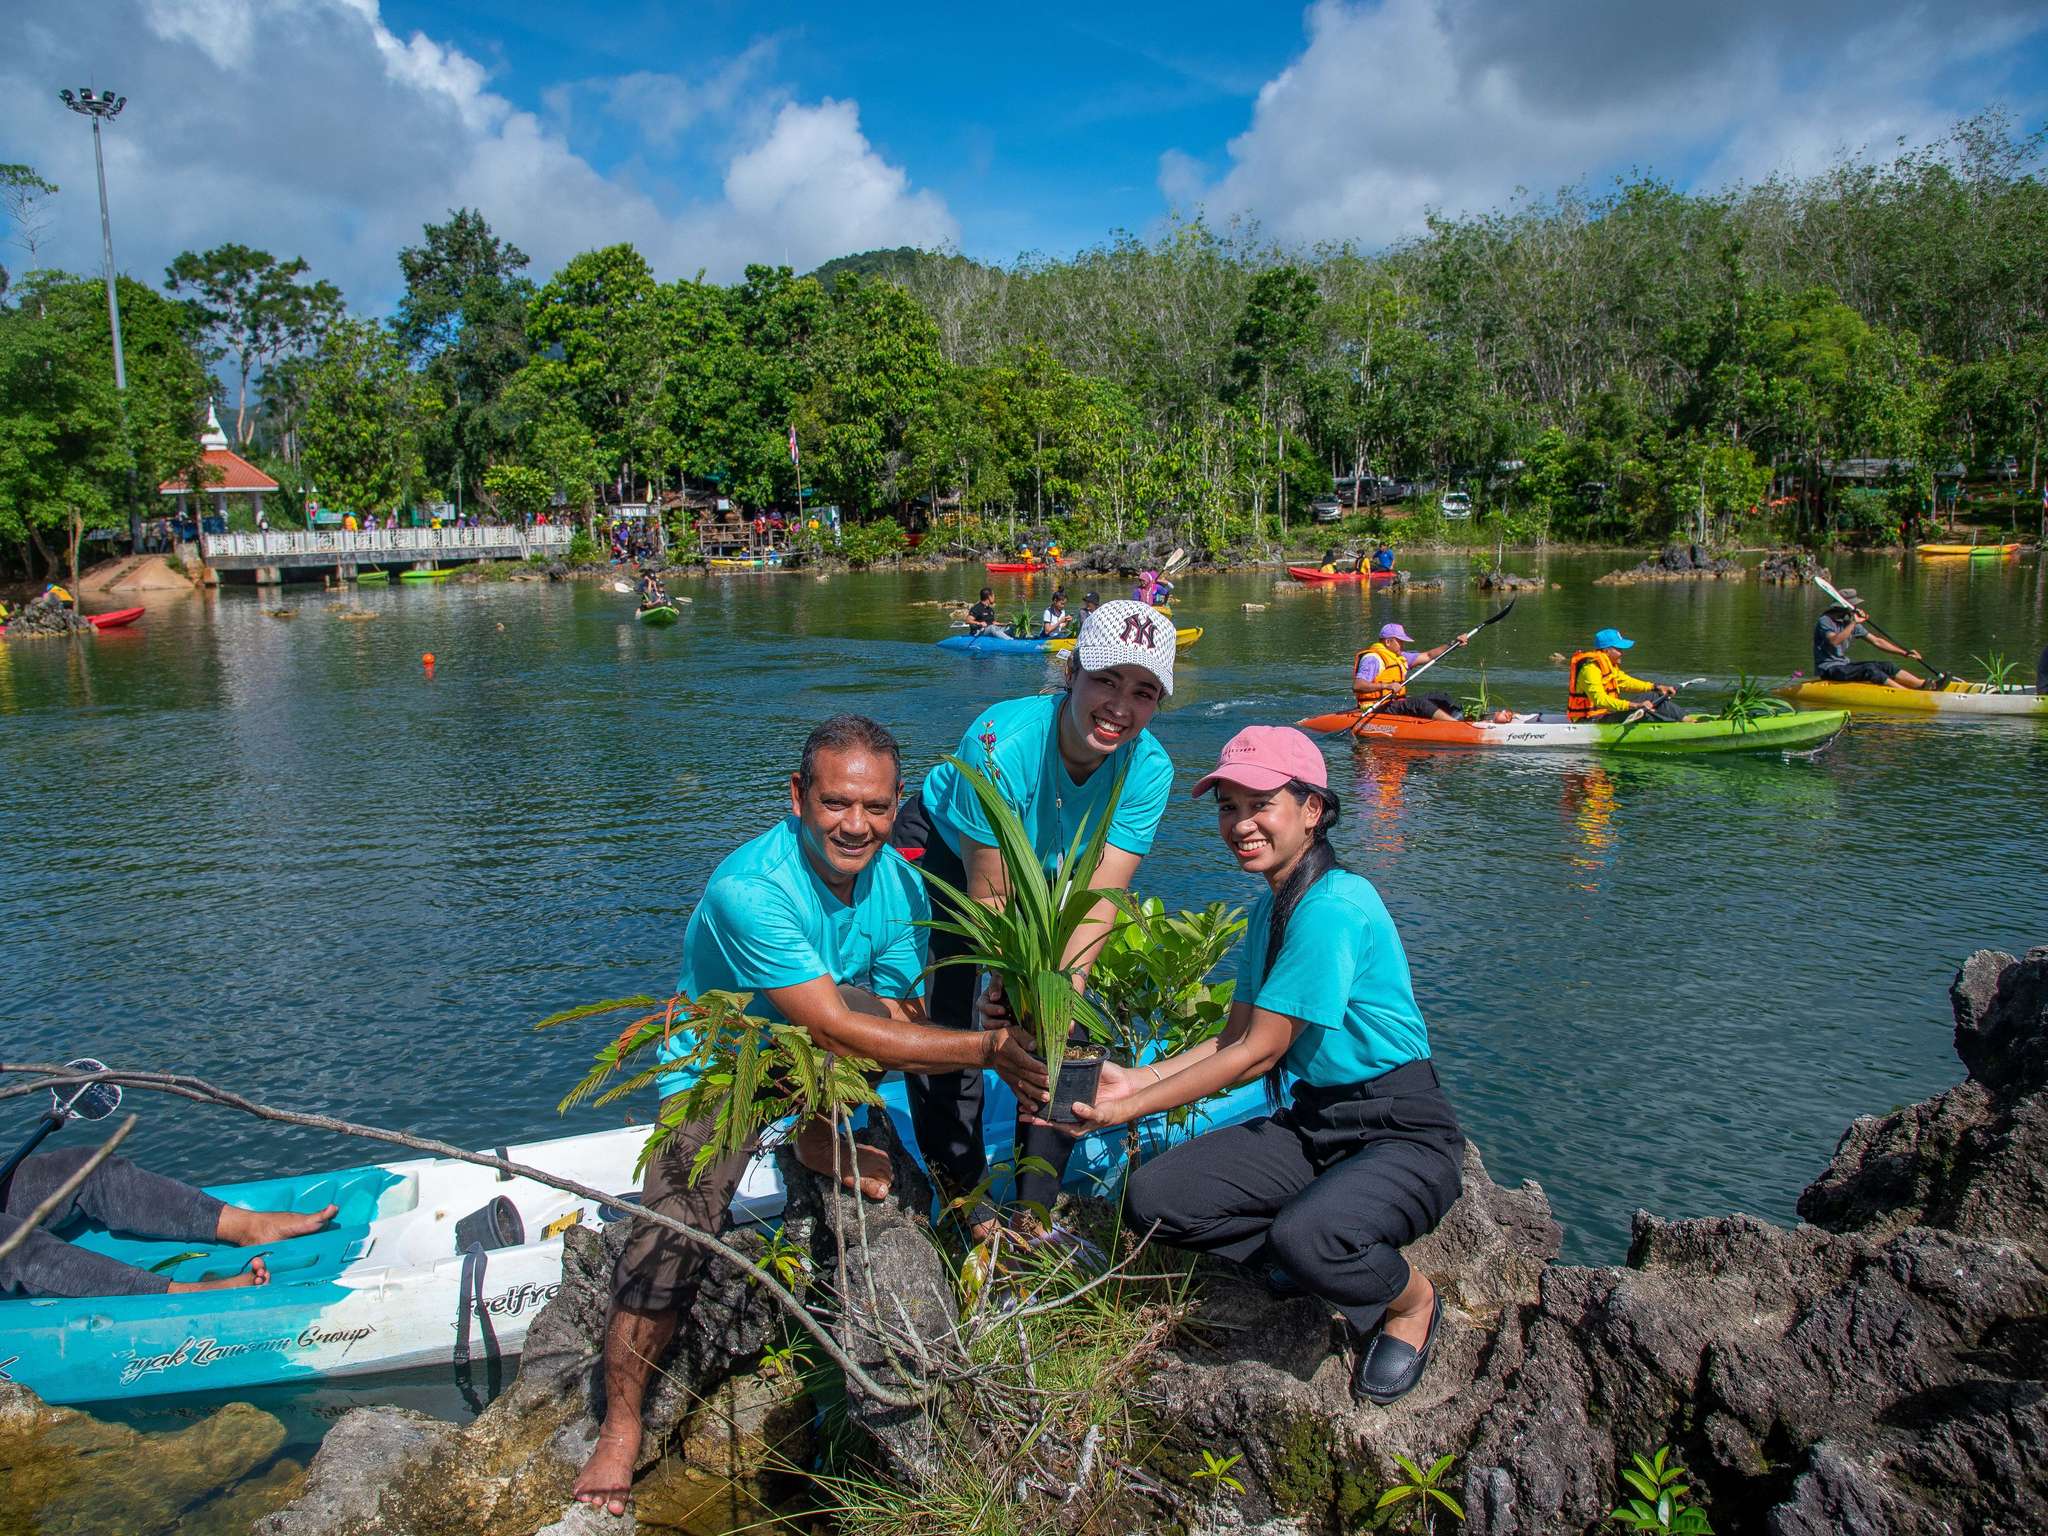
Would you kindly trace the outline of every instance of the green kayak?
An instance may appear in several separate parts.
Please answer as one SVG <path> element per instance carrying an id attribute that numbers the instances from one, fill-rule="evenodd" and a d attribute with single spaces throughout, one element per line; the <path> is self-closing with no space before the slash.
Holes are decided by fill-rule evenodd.
<path id="1" fill-rule="evenodd" d="M 368 584 L 388 584 L 391 579 L 391 572 L 387 569 L 377 568 L 366 570 L 359 570 L 354 578 L 359 585 Z"/>
<path id="2" fill-rule="evenodd" d="M 456 573 L 456 567 L 434 569 L 408 570 L 400 573 L 400 580 L 407 582 L 428 582 L 442 580 Z"/>
<path id="3" fill-rule="evenodd" d="M 678 612 L 674 607 L 666 605 L 656 605 L 639 609 L 637 616 L 642 623 L 654 626 L 666 626 L 675 624 L 679 617 Z"/>

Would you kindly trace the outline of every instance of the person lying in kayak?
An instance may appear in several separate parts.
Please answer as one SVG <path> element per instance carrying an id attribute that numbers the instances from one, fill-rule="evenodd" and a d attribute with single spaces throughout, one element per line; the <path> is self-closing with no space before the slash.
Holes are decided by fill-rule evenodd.
<path id="1" fill-rule="evenodd" d="M 182 1283 L 68 1242 L 63 1233 L 90 1223 L 131 1236 L 195 1244 L 253 1248 L 318 1231 L 335 1216 L 335 1205 L 311 1213 L 251 1211 L 229 1205 L 190 1185 L 146 1171 L 118 1154 L 98 1166 L 57 1210 L 0 1261 L 0 1296 L 73 1298 L 178 1293 L 261 1286 L 270 1279 L 262 1254 L 252 1255 L 236 1274 Z M 94 1153 L 91 1148 L 32 1154 L 16 1168 L 0 1201 L 0 1240 L 9 1236 Z"/>
<path id="2" fill-rule="evenodd" d="M 1675 702 L 1676 687 L 1631 677 L 1620 666 L 1621 653 L 1635 644 L 1611 627 L 1597 632 L 1592 649 L 1573 653 L 1568 666 L 1568 722 L 1619 723 L 1633 718 L 1680 722 L 1689 717 Z M 1631 699 L 1622 692 L 1631 689 L 1645 692 L 1643 697 Z"/>
<path id="3" fill-rule="evenodd" d="M 1339 557 L 1335 547 L 1326 547 L 1318 567 L 1320 574 L 1330 575 L 1357 571 L 1360 567 L 1360 558 L 1355 554 Z"/>
<path id="4" fill-rule="evenodd" d="M 972 635 L 984 634 L 997 626 L 998 614 L 992 600 L 992 587 L 984 586 L 980 591 L 977 601 L 969 607 L 966 614 L 968 631 Z"/>
<path id="5" fill-rule="evenodd" d="M 1436 659 L 1451 649 L 1448 644 L 1426 651 L 1405 651 L 1401 646 L 1416 644 L 1401 625 L 1392 621 L 1381 627 L 1377 641 L 1355 655 L 1353 691 L 1360 708 L 1374 708 L 1376 714 L 1459 721 L 1464 717 L 1455 702 L 1442 693 L 1408 696 L 1404 683 L 1411 668 Z"/>
<path id="6" fill-rule="evenodd" d="M 1439 1081 L 1400 935 L 1372 883 L 1339 865 L 1328 839 L 1340 809 L 1320 749 L 1292 727 L 1252 726 L 1232 737 L 1193 793 L 1215 792 L 1219 835 L 1240 868 L 1267 882 L 1240 944 L 1230 1016 L 1220 1036 L 1160 1061 L 1131 1067 L 1105 1063 L 1094 1102 L 1074 1106 L 1086 1131 L 1126 1124 L 1265 1077 L 1277 1098 L 1282 1081 L 1290 1085 L 1289 1101 L 1272 1115 L 1200 1134 L 1139 1166 L 1126 1183 L 1126 1230 L 1245 1264 L 1278 1265 L 1267 1281 L 1279 1294 L 1309 1293 L 1343 1313 L 1359 1350 L 1350 1389 L 1357 1400 L 1387 1404 L 1412 1391 L 1426 1369 L 1443 1307 L 1435 1287 L 1401 1252 L 1440 1224 L 1461 1192 L 1464 1137 Z"/>
<path id="7" fill-rule="evenodd" d="M 1857 591 L 1851 587 L 1840 593 L 1853 607 L 1836 604 L 1823 611 L 1814 627 L 1812 646 L 1815 674 L 1828 682 L 1859 683 L 1905 689 L 1925 689 L 1935 685 L 1889 660 L 1850 660 L 1846 654 L 1850 645 L 1859 638 L 1889 655 L 1925 661 L 1919 650 L 1908 650 L 1865 628 L 1868 617 L 1861 607 Z"/>
<path id="8" fill-rule="evenodd" d="M 1171 619 L 1136 601 L 1114 600 L 1103 605 L 1081 625 L 1063 693 L 1007 699 L 974 716 L 953 755 L 989 776 L 1021 821 L 1044 868 L 1051 873 L 1083 827 L 1102 814 L 1120 777 L 1122 784 L 1094 889 L 1126 891 L 1154 840 L 1173 784 L 1171 759 L 1147 727 L 1172 691 L 1176 638 Z M 930 828 L 921 863 L 930 873 L 991 906 L 1005 899 L 1007 888 L 996 835 L 970 782 L 950 763 L 941 763 L 922 783 L 917 818 Z M 926 1162 L 947 1199 L 959 1199 L 982 1186 L 987 1169 L 983 1131 L 983 1079 L 979 1070 L 906 1076 L 913 1128 Z M 930 1010 L 934 1022 L 973 1036 L 977 1031 L 974 966 L 939 963 L 968 950 L 965 939 L 937 931 L 930 940 L 934 970 Z M 1020 1204 L 1051 1209 L 1074 1142 L 1054 1131 L 1020 1125 L 1017 1155 L 1042 1159 L 1049 1168 L 1020 1173 L 1015 1183 Z M 1096 907 L 1105 925 L 1084 925 L 1064 960 L 1084 977 L 1108 930 L 1109 903 Z M 966 1219 L 975 1242 L 995 1231 L 999 1213 L 984 1200 Z"/>
<path id="9" fill-rule="evenodd" d="M 1044 1093 L 1044 1069 L 1011 1032 L 968 1033 L 927 1023 L 923 993 L 929 903 L 917 872 L 888 845 L 902 792 L 899 744 L 880 724 L 866 717 L 841 714 L 812 730 L 789 782 L 789 814 L 720 861 L 686 926 L 676 992 L 690 998 L 712 990 L 752 993 L 751 1013 L 800 1025 L 826 1050 L 911 1073 L 995 1070 L 1025 1095 Z M 615 1266 L 604 1354 L 605 1407 L 598 1440 L 574 1486 L 576 1499 L 624 1513 L 641 1441 L 641 1405 L 649 1381 L 712 1260 L 706 1251 L 664 1228 L 636 1223 Z M 641 1203 L 713 1234 L 729 1225 L 729 1204 L 759 1141 L 691 1178 L 692 1164 L 715 1128 L 709 1119 L 683 1123 L 646 1167 Z M 869 1200 L 889 1192 L 889 1159 L 878 1149 L 862 1146 L 844 1180 Z M 821 1120 L 799 1130 L 794 1151 L 805 1166 L 830 1177 L 834 1165 L 832 1128 Z M 689 1083 L 672 1074 L 661 1081 L 665 1105 Z M 669 1062 L 688 1053 L 689 1042 L 679 1037 L 662 1048 Z"/>

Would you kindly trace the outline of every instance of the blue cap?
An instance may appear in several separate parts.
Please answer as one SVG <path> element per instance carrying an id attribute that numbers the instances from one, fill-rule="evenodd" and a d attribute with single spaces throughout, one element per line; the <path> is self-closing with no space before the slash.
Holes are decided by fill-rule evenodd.
<path id="1" fill-rule="evenodd" d="M 1632 648 L 1634 642 L 1622 636 L 1619 631 L 1613 628 L 1606 628 L 1599 631 L 1593 639 L 1597 648 L 1611 648 L 1624 650 Z"/>

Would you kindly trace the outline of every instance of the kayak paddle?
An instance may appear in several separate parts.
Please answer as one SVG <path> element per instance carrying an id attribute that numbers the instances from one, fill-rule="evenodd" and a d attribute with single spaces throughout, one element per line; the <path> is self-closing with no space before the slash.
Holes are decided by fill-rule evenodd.
<path id="1" fill-rule="evenodd" d="M 34 1132 L 0 1166 L 0 1198 L 4 1198 L 7 1187 L 16 1169 L 44 1139 L 71 1119 L 96 1120 L 113 1113 L 122 1101 L 122 1090 L 117 1084 L 96 1083 L 76 1086 L 66 1096 L 51 1088 L 51 1107 Z M 107 1069 L 104 1063 L 89 1057 L 68 1062 L 66 1067 L 79 1072 L 103 1072 Z"/>
<path id="2" fill-rule="evenodd" d="M 1867 613 L 1862 622 L 1866 628 L 1914 658 L 1922 661 L 1945 679 L 1952 675 L 1924 656 L 1914 652 L 1868 617 Z M 1816 571 L 1812 580 L 1835 604 L 1852 613 L 1862 611 L 1860 603 L 1850 603 L 1833 585 L 1825 572 Z"/>
<path id="3" fill-rule="evenodd" d="M 1368 707 L 1314 717 L 1297 722 L 1297 728 L 1324 733 L 1355 728 L 1387 706 L 1397 695 L 1387 694 Z M 1445 657 L 1465 645 L 1484 628 L 1505 618 L 1515 605 L 1517 598 L 1511 597 L 1508 603 L 1495 613 L 1454 639 L 1439 655 L 1422 663 L 1409 673 L 1404 681 L 1404 687 Z"/>
<path id="4" fill-rule="evenodd" d="M 636 588 L 621 580 L 613 580 L 610 585 L 615 592 L 627 595 L 635 595 Z"/>

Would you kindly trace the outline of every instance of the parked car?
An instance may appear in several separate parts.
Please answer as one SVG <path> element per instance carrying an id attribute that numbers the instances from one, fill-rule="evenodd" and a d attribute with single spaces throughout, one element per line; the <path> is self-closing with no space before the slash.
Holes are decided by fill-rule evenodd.
<path id="1" fill-rule="evenodd" d="M 2007 455 L 2003 460 L 1999 472 L 2002 478 L 2009 482 L 2017 480 L 2019 473 L 2019 464 L 2016 456 Z"/>
<path id="2" fill-rule="evenodd" d="M 1469 493 L 1461 491 L 1448 491 L 1441 496 L 1440 507 L 1443 516 L 1447 521 L 1468 520 L 1472 515 L 1472 502 Z"/>
<path id="3" fill-rule="evenodd" d="M 1316 523 L 1325 524 L 1339 522 L 1346 510 L 1343 503 L 1334 495 L 1323 495 L 1315 498 L 1311 504 L 1312 517 Z"/>

